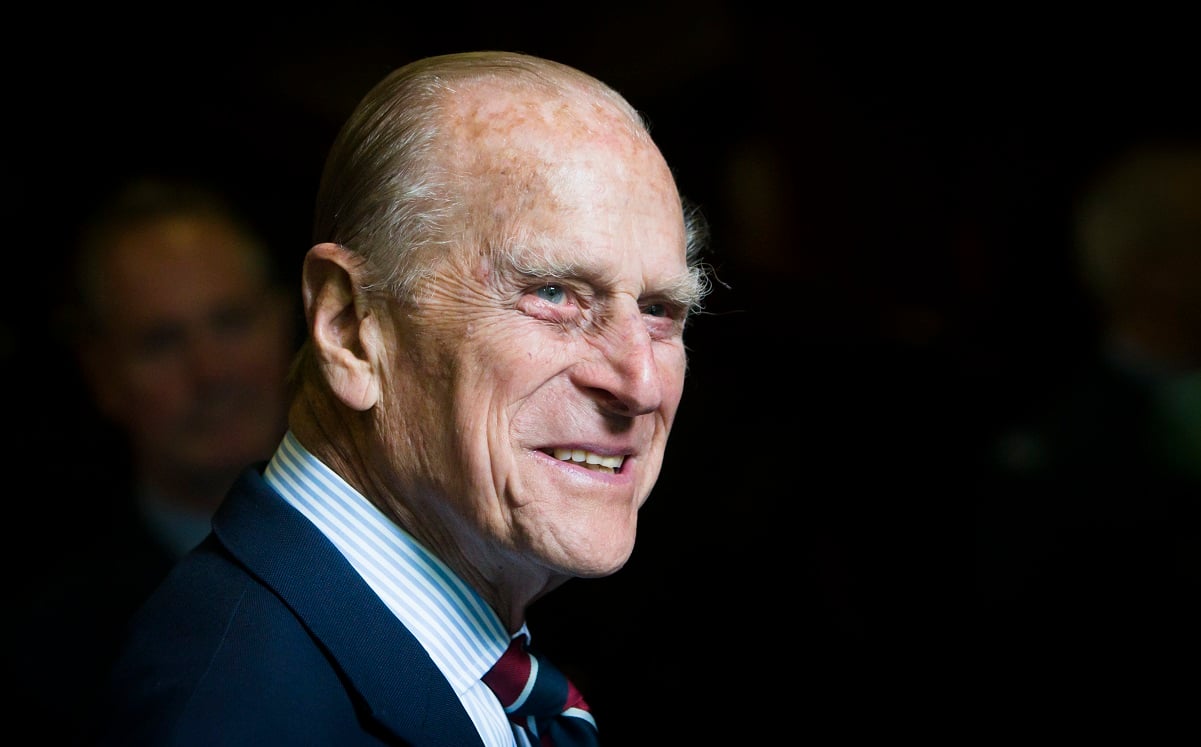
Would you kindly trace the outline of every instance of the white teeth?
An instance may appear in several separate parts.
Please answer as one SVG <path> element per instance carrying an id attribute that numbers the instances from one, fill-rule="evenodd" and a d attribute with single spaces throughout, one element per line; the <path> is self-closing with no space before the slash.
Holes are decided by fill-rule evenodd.
<path id="1" fill-rule="evenodd" d="M 555 448 L 553 452 L 554 457 L 562 461 L 569 461 L 607 468 L 611 470 L 619 469 L 623 463 L 624 457 L 620 456 L 605 456 L 579 449 Z"/>

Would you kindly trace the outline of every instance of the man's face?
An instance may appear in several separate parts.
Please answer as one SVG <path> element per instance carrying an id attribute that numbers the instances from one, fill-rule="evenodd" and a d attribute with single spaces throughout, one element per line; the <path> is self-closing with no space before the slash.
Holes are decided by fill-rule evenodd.
<path id="1" fill-rule="evenodd" d="M 584 122 L 550 112 L 545 127 L 482 136 L 492 161 L 463 163 L 479 193 L 470 196 L 457 243 L 437 263 L 437 272 L 420 287 L 414 307 L 397 309 L 394 360 L 385 373 L 385 409 L 391 414 L 383 426 L 415 476 L 434 475 L 426 490 L 429 510 L 447 513 L 457 551 L 474 556 L 474 566 L 524 568 L 526 563 L 573 576 L 602 576 L 622 567 L 633 548 L 637 513 L 658 477 L 668 435 L 682 395 L 686 360 L 682 329 L 692 293 L 680 203 L 671 175 L 654 146 L 608 130 L 604 120 L 583 133 Z M 467 123 L 499 114 L 482 109 L 464 114 Z M 503 556 L 491 556 L 499 538 Z"/>
<path id="2" fill-rule="evenodd" d="M 105 264 L 103 336 L 94 348 L 89 369 L 101 410 L 128 430 L 140 462 L 161 475 L 186 480 L 226 474 L 268 457 L 282 434 L 286 407 L 284 381 L 293 343 L 286 303 L 268 292 L 262 272 L 252 266 L 238 236 L 222 224 L 189 219 L 171 219 L 126 235 Z"/>

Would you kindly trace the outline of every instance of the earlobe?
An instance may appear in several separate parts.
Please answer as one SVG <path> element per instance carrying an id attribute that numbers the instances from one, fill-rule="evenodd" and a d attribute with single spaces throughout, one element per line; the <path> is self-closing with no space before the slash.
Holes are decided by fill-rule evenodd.
<path id="1" fill-rule="evenodd" d="M 361 292 L 359 279 L 361 260 L 343 247 L 330 243 L 322 243 L 311 248 L 305 258 L 302 277 L 303 296 L 308 330 L 324 377 L 330 388 L 344 405 L 363 412 L 374 406 L 379 399 L 380 383 L 377 373 L 379 360 L 378 324 Z"/>

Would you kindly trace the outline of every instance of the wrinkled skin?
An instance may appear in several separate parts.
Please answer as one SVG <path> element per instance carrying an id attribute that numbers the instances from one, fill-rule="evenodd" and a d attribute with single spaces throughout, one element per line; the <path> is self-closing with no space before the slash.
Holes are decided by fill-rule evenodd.
<path id="1" fill-rule="evenodd" d="M 586 98 L 546 101 L 534 94 L 482 90 L 458 99 L 453 110 L 457 148 L 453 168 L 468 175 L 467 209 L 448 230 L 455 240 L 435 258 L 437 272 L 420 286 L 412 303 L 360 292 L 361 270 L 350 251 L 329 243 L 312 248 L 305 264 L 306 308 L 325 378 L 340 404 L 362 415 L 339 418 L 352 433 L 355 450 L 317 449 L 319 455 L 478 589 L 512 629 L 521 624 L 527 604 L 571 577 L 600 577 L 622 568 L 633 549 L 638 513 L 658 477 L 668 435 L 682 395 L 686 363 L 683 331 L 686 312 L 696 293 L 689 280 L 680 200 L 670 171 L 650 140 L 634 136 L 623 120 Z M 554 458 L 554 449 L 578 449 L 622 460 L 614 472 Z M 307 416 L 302 408 L 293 425 L 304 442 Z"/>

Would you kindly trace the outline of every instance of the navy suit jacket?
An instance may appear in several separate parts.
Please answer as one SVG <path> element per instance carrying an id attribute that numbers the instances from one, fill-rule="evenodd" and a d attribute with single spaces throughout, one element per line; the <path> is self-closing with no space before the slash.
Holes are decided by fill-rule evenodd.
<path id="1" fill-rule="evenodd" d="M 459 747 L 482 744 L 473 723 L 449 685 L 417 640 L 372 591 L 330 541 L 264 482 L 260 465 L 242 474 L 213 520 L 213 533 L 175 567 L 133 618 L 128 640 L 112 673 L 111 686 L 100 708 L 98 745 L 441 745 Z"/>

